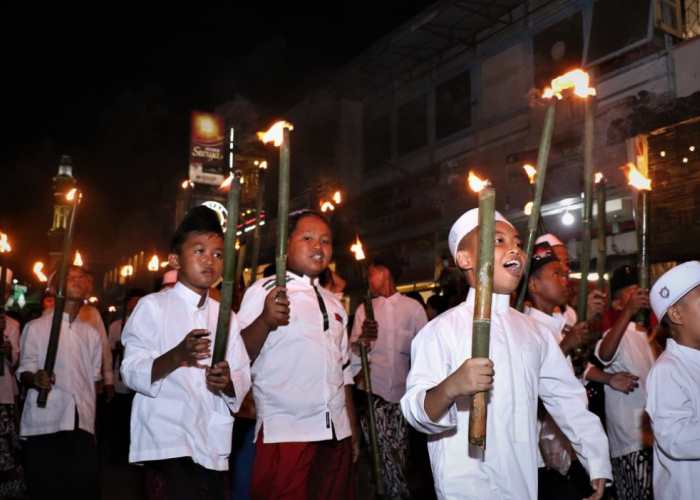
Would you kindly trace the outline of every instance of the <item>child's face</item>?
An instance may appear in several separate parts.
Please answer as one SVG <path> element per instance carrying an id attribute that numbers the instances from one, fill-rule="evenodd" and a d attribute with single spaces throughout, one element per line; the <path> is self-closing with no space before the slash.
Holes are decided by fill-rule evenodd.
<path id="1" fill-rule="evenodd" d="M 178 281 L 191 290 L 201 295 L 205 294 L 208 290 L 221 276 L 223 268 L 224 242 L 222 237 L 214 233 L 197 233 L 188 237 L 182 246 L 179 254 L 170 253 L 169 260 L 171 267 L 178 270 Z"/>
<path id="2" fill-rule="evenodd" d="M 495 245 L 494 260 L 493 293 L 504 294 L 509 294 L 516 289 L 521 278 L 524 259 L 521 240 L 516 230 L 506 222 L 496 221 L 495 228 Z M 461 249 L 457 251 L 457 262 L 460 268 L 475 272 L 466 274 L 470 285 L 475 287 L 478 249 L 478 235 L 477 242 L 469 248 Z"/>
<path id="3" fill-rule="evenodd" d="M 289 236 L 288 249 L 289 266 L 309 277 L 316 278 L 326 269 L 332 257 L 332 236 L 330 228 L 324 221 L 312 216 L 307 216 L 299 220 L 293 233 Z"/>
<path id="4" fill-rule="evenodd" d="M 568 251 L 566 247 L 562 245 L 557 245 L 552 248 L 561 265 L 563 276 L 567 280 L 571 272 L 570 265 L 570 257 Z"/>
<path id="5" fill-rule="evenodd" d="M 687 331 L 696 343 L 700 342 L 700 286 L 697 286 L 685 295 L 675 304 L 668 309 L 668 314 L 671 324 L 682 323 Z"/>
<path id="6" fill-rule="evenodd" d="M 530 291 L 552 305 L 558 305 L 566 302 L 567 296 L 567 290 L 565 273 L 560 262 L 550 262 L 541 268 L 539 276 L 533 276 Z"/>
<path id="7" fill-rule="evenodd" d="M 381 293 L 387 280 L 387 276 L 389 272 L 386 268 L 370 265 L 368 268 L 368 275 L 367 277 L 370 291 L 373 295 L 377 295 Z"/>
<path id="8" fill-rule="evenodd" d="M 87 274 L 79 268 L 75 267 L 71 267 L 68 271 L 66 285 L 66 301 L 83 301 L 87 296 L 89 292 L 90 286 Z"/>

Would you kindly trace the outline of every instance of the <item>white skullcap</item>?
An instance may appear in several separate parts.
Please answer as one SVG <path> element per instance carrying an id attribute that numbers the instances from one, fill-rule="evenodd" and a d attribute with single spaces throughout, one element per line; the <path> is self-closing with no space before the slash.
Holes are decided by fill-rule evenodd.
<path id="1" fill-rule="evenodd" d="M 174 269 L 171 269 L 164 273 L 163 280 L 162 284 L 165 285 L 171 283 L 175 283 L 177 282 L 178 270 Z"/>
<path id="2" fill-rule="evenodd" d="M 555 236 L 551 234 L 546 234 L 541 236 L 536 239 L 535 244 L 539 244 L 540 243 L 545 242 L 549 243 L 551 247 L 558 246 L 565 246 L 563 242 Z"/>
<path id="3" fill-rule="evenodd" d="M 479 218 L 479 208 L 474 208 L 462 215 L 453 225 L 449 233 L 448 242 L 449 249 L 454 259 L 456 259 L 456 252 L 460 242 L 464 237 L 468 233 L 478 226 Z M 504 222 L 513 227 L 508 220 L 503 217 L 497 210 L 495 213 L 495 220 Z"/>
<path id="4" fill-rule="evenodd" d="M 666 314 L 668 308 L 676 303 L 694 288 L 700 284 L 700 262 L 696 261 L 690 261 L 679 265 L 668 271 L 659 278 L 650 291 L 650 298 L 651 306 L 656 316 L 660 321 Z"/>
<path id="5" fill-rule="evenodd" d="M 8 268 L 6 272 L 6 284 L 12 284 L 13 275 L 13 271 L 12 270 Z M 2 267 L 0 267 L 0 274 L 2 271 Z"/>

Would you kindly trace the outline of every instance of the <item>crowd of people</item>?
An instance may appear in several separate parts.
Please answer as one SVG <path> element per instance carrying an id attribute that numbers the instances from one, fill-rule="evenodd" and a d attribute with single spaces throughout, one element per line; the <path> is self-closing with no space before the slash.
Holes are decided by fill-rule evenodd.
<path id="1" fill-rule="evenodd" d="M 396 254 L 379 254 L 368 258 L 367 276 L 373 315 L 361 304 L 350 316 L 341 302 L 344 281 L 329 268 L 334 254 L 331 227 L 321 214 L 306 210 L 290 214 L 286 284 L 277 286 L 273 268 L 246 290 L 239 307 L 232 315 L 224 360 L 211 364 L 220 300 L 215 287 L 223 272 L 224 238 L 217 214 L 203 206 L 190 210 L 170 240 L 169 265 L 177 280 L 157 293 L 130 290 L 125 317 L 106 326 L 95 308 L 84 303 L 93 283 L 88 269 L 70 266 L 54 373 L 43 371 L 54 307 L 48 302 L 43 315 L 27 323 L 22 332 L 14 319 L 0 314 L 5 369 L 0 381 L 0 498 L 99 499 L 98 448 L 107 441 L 114 459 L 141 465 L 148 499 L 353 499 L 371 495 L 378 477 L 358 485 L 357 462 L 366 452 L 375 425 L 385 499 L 416 498 L 411 472 L 427 452 L 437 499 L 545 499 L 692 500 L 700 489 L 700 261 L 681 264 L 660 276 L 650 291 L 639 287 L 636 268 L 625 266 L 614 271 L 607 291 L 590 292 L 584 319 L 570 305 L 569 254 L 557 236 L 543 235 L 536 243 L 527 280 L 521 284 L 526 258 L 518 231 L 500 214 L 496 214 L 489 357 L 471 357 L 479 239 L 477 208 L 456 220 L 448 236 L 449 250 L 467 285 L 462 302 L 437 293 L 427 299 L 402 295 L 397 288 L 402 270 Z M 474 394 L 488 392 L 485 449 L 469 443 L 468 432 Z M 361 350 L 368 351 L 373 405 L 358 396 L 366 389 Z M 522 314 L 512 307 L 519 285 L 526 288 L 527 304 Z M 649 325 L 636 324 L 636 313 L 648 308 L 656 314 Z M 45 407 L 38 402 L 39 391 L 49 391 Z"/>

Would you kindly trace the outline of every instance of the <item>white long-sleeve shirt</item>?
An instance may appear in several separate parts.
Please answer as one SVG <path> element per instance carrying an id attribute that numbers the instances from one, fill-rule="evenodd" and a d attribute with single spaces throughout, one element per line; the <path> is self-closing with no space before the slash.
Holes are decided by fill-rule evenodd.
<path id="1" fill-rule="evenodd" d="M 652 446 L 653 439 L 649 422 L 645 414 L 646 397 L 645 392 L 648 373 L 654 362 L 654 356 L 649 345 L 648 335 L 645 330 L 637 329 L 635 323 L 630 322 L 611 360 L 606 362 L 601 359 L 606 372 L 614 373 L 625 371 L 639 376 L 639 388 L 627 394 L 613 389 L 605 384 L 605 410 L 611 457 L 616 458 Z M 600 359 L 599 353 L 602 339 L 596 344 L 595 355 Z M 603 334 L 603 339 L 608 334 L 609 330 Z"/>
<path id="2" fill-rule="evenodd" d="M 468 427 L 471 397 L 460 397 L 436 423 L 425 413 L 424 404 L 426 392 L 439 384 L 471 357 L 473 316 L 475 292 L 472 288 L 465 302 L 434 319 L 418 335 L 412 344 L 412 366 L 407 382 L 407 392 L 401 402 L 402 410 L 409 423 L 418 430 L 429 434 L 428 445 L 438 499 L 512 500 L 537 499 L 538 429 L 536 415 L 538 396 L 568 438 L 591 478 L 612 478 L 607 439 L 598 417 L 587 411 L 587 401 L 584 389 L 574 376 L 553 336 L 531 319 L 510 308 L 508 295 L 493 295 L 491 316 L 490 357 L 494 364 L 495 376 L 488 407 L 486 451 L 468 444 Z"/>
<path id="3" fill-rule="evenodd" d="M 74 430 L 76 409 L 79 417 L 79 428 L 94 434 L 96 397 L 95 382 L 101 379 L 102 347 L 98 332 L 78 317 L 70 324 L 68 313 L 64 313 L 62 319 L 54 372 L 56 381 L 49 393 L 46 408 L 39 408 L 36 403 L 38 391 L 32 388 L 28 390 L 21 422 L 21 437 L 48 434 L 57 432 Z M 47 353 L 53 315 L 47 314 L 27 324 L 21 337 L 21 348 L 20 365 L 16 373 L 19 379 L 24 372 L 35 372 L 44 368 Z"/>
<path id="4" fill-rule="evenodd" d="M 12 373 L 11 367 L 16 364 L 19 356 L 19 341 L 20 335 L 19 328 L 19 323 L 7 315 L 5 318 L 6 324 L 4 334 L 12 347 L 11 357 L 5 357 L 4 375 L 0 376 L 0 404 L 15 404 L 15 396 L 17 393 L 17 386 Z"/>
<path id="5" fill-rule="evenodd" d="M 378 324 L 378 333 L 377 340 L 371 343 L 371 350 L 368 355 L 371 365 L 370 373 L 373 393 L 392 403 L 398 403 L 405 393 L 406 387 L 406 379 L 410 368 L 411 343 L 416 334 L 428 323 L 425 311 L 418 301 L 404 296 L 397 292 L 389 297 L 375 297 L 372 301 L 375 318 Z M 356 311 L 350 342 L 356 342 L 362 331 L 362 323 L 366 317 L 364 303 Z M 351 354 L 353 373 L 358 373 L 361 368 L 361 357 Z M 364 378 L 358 385 L 364 389 Z"/>
<path id="6" fill-rule="evenodd" d="M 202 306 L 198 306 L 201 296 L 178 282 L 172 289 L 149 295 L 140 300 L 122 332 L 122 339 L 125 349 L 121 372 L 125 384 L 136 392 L 131 415 L 131 441 L 129 462 L 140 462 L 190 456 L 196 463 L 213 470 L 228 470 L 228 457 L 230 453 L 233 421 L 230 411 L 238 411 L 240 403 L 250 388 L 249 358 L 240 337 L 240 326 L 236 316 L 232 315 L 225 359 L 229 362 L 235 398 L 207 389 L 204 365 L 211 365 L 211 358 L 199 360 L 200 367 L 183 365 L 161 379 L 151 383 L 152 368 L 155 359 L 174 348 L 194 329 L 209 330 L 213 348 L 220 303 L 206 297 Z"/>
<path id="7" fill-rule="evenodd" d="M 646 410 L 651 419 L 654 436 L 654 453 L 653 476 L 654 497 L 658 500 L 692 500 L 700 495 L 700 351 L 677 344 L 673 339 L 668 339 L 666 347 L 666 351 L 660 356 L 648 375 L 647 382 L 647 399 Z"/>
<path id="8" fill-rule="evenodd" d="M 297 442 L 312 442 L 333 439 L 333 429 L 338 440 L 352 435 L 345 400 L 345 385 L 353 384 L 349 356 L 346 312 L 335 295 L 318 284 L 318 280 L 296 274 L 288 269 L 287 276 L 287 294 L 290 301 L 290 323 L 270 332 L 259 354 L 252 364 L 253 392 L 257 411 L 256 438 L 262 425 L 264 443 Z M 265 298 L 275 285 L 275 278 L 263 278 L 255 283 L 246 291 L 239 314 L 242 329 L 251 324 L 263 311 Z"/>
<path id="9" fill-rule="evenodd" d="M 111 385 L 114 383 L 113 378 L 113 364 L 111 351 L 109 345 L 106 329 L 99 311 L 93 306 L 86 304 L 80 308 L 79 314 L 81 319 L 92 326 L 97 331 L 99 335 L 102 347 L 102 380 L 104 385 Z"/>

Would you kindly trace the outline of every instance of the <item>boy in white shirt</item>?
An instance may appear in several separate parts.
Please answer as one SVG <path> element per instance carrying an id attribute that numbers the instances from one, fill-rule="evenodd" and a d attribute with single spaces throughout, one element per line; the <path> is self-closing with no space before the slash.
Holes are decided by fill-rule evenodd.
<path id="1" fill-rule="evenodd" d="M 21 357 L 17 375 L 28 391 L 22 416 L 20 436 L 26 439 L 26 475 L 29 498 L 33 500 L 63 498 L 93 500 L 99 497 L 98 466 L 94 432 L 96 396 L 95 382 L 101 379 L 101 341 L 97 331 L 79 318 L 79 310 L 88 292 L 88 278 L 82 267 L 70 266 L 67 276 L 64 309 L 54 370 L 54 374 L 46 374 L 44 368 L 53 318 L 53 314 L 47 314 L 27 324 L 21 337 Z M 50 390 L 45 408 L 37 407 L 37 397 L 40 389 Z"/>
<path id="2" fill-rule="evenodd" d="M 491 315 L 490 358 L 470 358 L 471 352 L 478 243 L 478 208 L 463 215 L 452 227 L 448 242 L 451 252 L 471 287 L 466 301 L 435 319 L 420 332 L 412 344 L 412 367 L 407 380 L 407 392 L 401 402 L 404 415 L 415 428 L 430 435 L 428 444 L 438 499 L 533 500 L 537 498 L 537 461 L 538 427 L 536 419 L 538 396 L 568 438 L 590 476 L 594 494 L 589 498 L 599 500 L 611 475 L 606 437 L 598 418 L 586 410 L 586 397 L 583 388 L 573 375 L 553 336 L 540 324 L 509 307 L 510 293 L 517 287 L 521 277 L 524 256 L 521 241 L 516 231 L 500 214 L 496 214 L 492 310 Z M 489 390 L 486 450 L 468 444 L 468 423 L 473 394 Z"/>
<path id="3" fill-rule="evenodd" d="M 661 354 L 648 375 L 646 410 L 651 420 L 654 437 L 653 489 L 656 500 L 692 500 L 700 495 L 700 262 L 692 261 L 677 266 L 661 276 L 651 289 L 650 299 L 653 312 L 671 332 L 672 338 L 667 340 L 665 353 Z"/>
<path id="4" fill-rule="evenodd" d="M 232 411 L 237 411 L 241 400 L 250 388 L 249 360 L 240 337 L 237 316 L 232 317 L 225 359 L 210 368 L 212 335 L 216 331 L 220 304 L 209 298 L 209 288 L 220 278 L 223 268 L 224 240 L 218 216 L 207 207 L 201 206 L 189 211 L 170 240 L 169 266 L 178 270 L 178 283 L 171 289 L 147 296 L 139 301 L 124 329 L 122 339 L 125 349 L 121 372 L 125 385 L 137 392 L 132 407 L 130 462 L 144 463 L 149 499 L 188 499 L 192 498 L 223 499 L 228 498 L 227 474 L 233 423 Z"/>
<path id="5" fill-rule="evenodd" d="M 409 427 L 401 412 L 399 403 L 405 392 L 406 377 L 410 367 L 410 348 L 413 338 L 427 323 L 427 317 L 424 309 L 418 301 L 402 295 L 397 291 L 396 282 L 400 275 L 401 265 L 391 253 L 372 258 L 368 267 L 368 281 L 370 292 L 374 297 L 372 301 L 375 320 L 366 319 L 364 303 L 356 311 L 350 342 L 353 347 L 352 365 L 357 373 L 362 367 L 358 342 L 364 342 L 369 346 L 370 370 L 378 442 L 382 459 L 382 472 L 388 498 L 407 498 L 409 493 L 406 475 L 407 455 L 409 444 Z M 366 444 L 370 442 L 368 415 L 365 411 L 360 413 L 360 420 Z M 364 390 L 364 377 L 361 377 L 358 385 Z"/>
<path id="6" fill-rule="evenodd" d="M 256 452 L 251 481 L 251 498 L 255 500 L 325 498 L 336 500 L 354 499 L 354 464 L 359 449 L 351 387 L 353 383 L 349 356 L 346 312 L 333 293 L 320 286 L 318 277 L 327 268 L 332 256 L 332 231 L 322 215 L 307 209 L 289 215 L 287 287 L 276 287 L 274 278 L 260 279 L 246 291 L 239 314 L 243 330 L 242 335 L 252 360 L 253 390 L 257 412 L 256 433 Z M 287 298 L 276 297 L 279 291 L 286 291 Z"/>
<path id="7" fill-rule="evenodd" d="M 654 361 L 647 330 L 635 324 L 634 317 L 639 308 L 650 308 L 648 291 L 637 286 L 637 269 L 629 266 L 623 266 L 613 273 L 610 287 L 613 299 L 613 308 L 621 313 L 611 328 L 605 332 L 595 348 L 595 355 L 603 363 L 606 372 L 629 372 L 639 377 L 640 390 L 631 390 L 627 393 L 617 391 L 605 386 L 605 411 L 615 484 L 619 500 L 633 500 L 652 497 L 652 435 L 648 419 L 644 412 L 646 401 L 644 390 L 648 373 Z"/>

